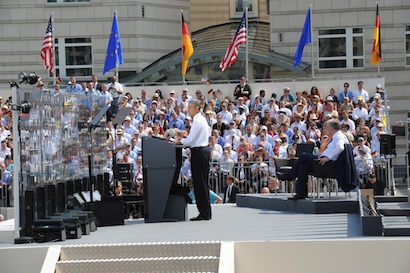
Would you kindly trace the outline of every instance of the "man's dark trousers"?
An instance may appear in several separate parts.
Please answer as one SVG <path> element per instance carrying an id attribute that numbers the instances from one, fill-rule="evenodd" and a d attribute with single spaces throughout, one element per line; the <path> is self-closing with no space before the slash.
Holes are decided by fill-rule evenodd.
<path id="1" fill-rule="evenodd" d="M 192 176 L 194 188 L 194 192 L 197 206 L 199 212 L 199 216 L 211 219 L 211 211 L 208 180 L 209 174 L 210 148 L 204 147 L 202 148 L 191 148 L 191 162 Z"/>

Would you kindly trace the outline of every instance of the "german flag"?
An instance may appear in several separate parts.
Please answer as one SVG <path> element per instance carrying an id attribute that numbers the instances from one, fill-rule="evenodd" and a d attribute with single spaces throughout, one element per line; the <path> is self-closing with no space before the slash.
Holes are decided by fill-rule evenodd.
<path id="1" fill-rule="evenodd" d="M 188 63 L 189 59 L 192 55 L 194 53 L 194 49 L 192 44 L 191 39 L 186 22 L 185 22 L 183 14 L 182 15 L 182 76 L 184 76 L 185 75 L 188 68 Z"/>
<path id="2" fill-rule="evenodd" d="M 376 66 L 377 66 L 380 60 L 382 60 L 380 38 L 380 19 L 378 6 L 377 4 L 376 15 L 376 20 L 374 30 L 374 40 L 371 58 L 370 61 L 370 63 Z"/>

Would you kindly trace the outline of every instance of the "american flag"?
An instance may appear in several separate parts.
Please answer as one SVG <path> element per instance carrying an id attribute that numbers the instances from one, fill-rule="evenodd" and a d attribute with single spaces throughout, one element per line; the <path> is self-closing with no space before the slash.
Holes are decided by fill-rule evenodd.
<path id="1" fill-rule="evenodd" d="M 232 65 L 236 60 L 238 55 L 238 51 L 239 45 L 244 44 L 246 44 L 247 40 L 246 27 L 246 13 L 244 12 L 243 16 L 241 21 L 230 45 L 219 67 L 220 67 L 222 71 L 223 71 Z"/>
<path id="2" fill-rule="evenodd" d="M 52 26 L 52 20 L 51 15 L 47 26 L 47 27 L 41 51 L 41 56 L 43 60 L 43 65 L 46 69 L 50 71 L 50 73 L 52 76 L 54 75 L 53 70 L 54 67 L 53 62 L 53 47 Z"/>

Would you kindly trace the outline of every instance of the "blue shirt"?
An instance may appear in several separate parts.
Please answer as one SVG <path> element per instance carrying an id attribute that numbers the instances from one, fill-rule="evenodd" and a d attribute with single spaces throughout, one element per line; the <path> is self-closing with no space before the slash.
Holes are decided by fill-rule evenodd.
<path id="1" fill-rule="evenodd" d="M 81 93 L 82 89 L 81 85 L 76 83 L 75 85 L 69 84 L 71 85 L 67 85 L 66 89 L 66 93 L 75 93 L 73 94 Z"/>

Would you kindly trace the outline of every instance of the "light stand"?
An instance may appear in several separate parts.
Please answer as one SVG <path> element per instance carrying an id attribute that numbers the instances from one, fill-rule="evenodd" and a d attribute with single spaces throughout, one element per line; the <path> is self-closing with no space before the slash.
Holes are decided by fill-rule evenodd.
<path id="1" fill-rule="evenodd" d="M 90 146 L 90 152 L 88 156 L 89 177 L 90 200 L 91 204 L 94 200 L 94 190 L 95 186 L 92 173 L 93 163 L 93 153 L 93 148 L 91 144 Z M 96 128 L 98 123 L 105 114 L 110 107 L 109 105 L 105 105 L 91 122 L 90 126 L 89 127 L 89 132 L 90 142 L 92 142 L 92 137 L 91 139 L 92 131 L 95 127 Z"/>
<path id="2" fill-rule="evenodd" d="M 13 202 L 14 208 L 14 218 L 15 222 L 14 229 L 14 233 L 15 243 L 19 243 L 27 241 L 30 241 L 30 238 L 20 238 L 20 207 L 19 196 L 20 198 L 19 190 L 20 188 L 19 181 L 21 173 L 20 146 L 19 121 L 20 112 L 23 110 L 25 112 L 30 112 L 30 105 L 26 103 L 23 105 L 18 106 L 18 89 L 19 87 L 17 83 L 13 81 L 9 81 L 12 92 L 12 125 L 13 129 L 12 132 L 14 144 L 13 155 L 14 162 L 13 177 L 13 194 L 14 198 Z M 18 75 L 19 83 L 27 83 L 32 85 L 36 83 L 40 79 L 34 72 L 28 73 L 22 72 Z"/>

